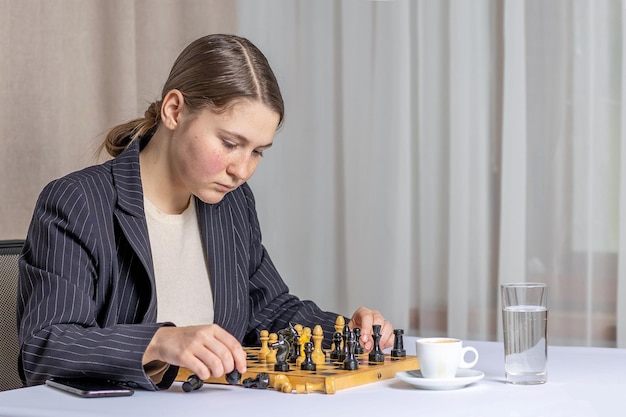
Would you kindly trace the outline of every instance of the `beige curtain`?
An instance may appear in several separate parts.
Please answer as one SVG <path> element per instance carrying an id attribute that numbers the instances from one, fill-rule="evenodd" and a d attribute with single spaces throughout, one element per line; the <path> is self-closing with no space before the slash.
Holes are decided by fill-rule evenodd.
<path id="1" fill-rule="evenodd" d="M 346 0 L 131 1 L 125 0 L 0 0 L 0 90 L 3 97 L 0 144 L 0 238 L 24 237 L 38 193 L 47 181 L 95 162 L 94 152 L 108 126 L 139 115 L 157 97 L 174 57 L 186 43 L 208 32 L 235 32 L 251 38 L 268 57 L 277 74 L 287 105 L 286 122 L 252 180 L 266 247 L 293 292 L 328 309 L 348 314 L 360 304 L 378 308 L 397 326 L 419 336 L 442 335 L 476 339 L 497 339 L 498 283 L 516 280 L 539 280 L 550 284 L 550 343 L 626 347 L 626 221 L 621 217 L 626 203 L 625 65 L 624 60 L 626 11 L 619 0 L 406 0 L 384 1 Z"/>
<path id="2" fill-rule="evenodd" d="M 549 284 L 550 344 L 626 347 L 626 150 L 626 88 L 624 64 L 626 10 L 620 0 L 406 0 L 384 1 L 344 0 L 238 0 L 238 31 L 255 40 L 277 68 L 287 104 L 286 124 L 252 180 L 267 248 L 294 292 L 321 301 L 335 311 L 349 311 L 361 304 L 378 307 L 395 325 L 421 337 L 447 335 L 469 339 L 496 339 L 502 323 L 498 319 L 499 283 L 535 279 Z"/>
<path id="3" fill-rule="evenodd" d="M 192 40 L 205 34 L 217 32 L 234 33 L 236 29 L 236 3 L 226 0 L 58 0 L 0 0 L 0 91 L 2 95 L 2 108 L 0 115 L 0 239 L 24 238 L 36 199 L 43 186 L 52 179 L 97 162 L 95 153 L 105 131 L 115 124 L 141 115 L 149 103 L 158 97 L 173 61 L 182 48 Z"/>

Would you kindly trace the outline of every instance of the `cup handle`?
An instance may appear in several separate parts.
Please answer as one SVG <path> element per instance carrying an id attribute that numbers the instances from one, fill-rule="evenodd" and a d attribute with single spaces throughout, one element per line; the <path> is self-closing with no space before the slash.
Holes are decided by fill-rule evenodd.
<path id="1" fill-rule="evenodd" d="M 474 347 L 468 346 L 469 347 L 464 347 L 461 349 L 461 353 L 459 365 L 459 368 L 469 368 L 473 367 L 477 363 L 479 356 L 477 351 Z M 465 361 L 465 356 L 467 352 L 471 352 L 475 355 L 472 361 L 468 362 Z"/>

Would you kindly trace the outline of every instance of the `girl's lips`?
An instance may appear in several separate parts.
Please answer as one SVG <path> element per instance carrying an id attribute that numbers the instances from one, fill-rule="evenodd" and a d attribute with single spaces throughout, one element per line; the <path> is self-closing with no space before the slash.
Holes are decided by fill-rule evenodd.
<path id="1" fill-rule="evenodd" d="M 225 192 L 229 192 L 235 189 L 237 187 L 232 186 L 224 185 L 226 184 L 217 183 L 218 188 L 222 191 Z"/>

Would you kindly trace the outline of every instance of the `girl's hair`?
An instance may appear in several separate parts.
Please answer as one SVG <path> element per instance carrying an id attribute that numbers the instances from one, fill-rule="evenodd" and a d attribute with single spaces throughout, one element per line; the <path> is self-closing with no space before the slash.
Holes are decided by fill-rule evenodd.
<path id="1" fill-rule="evenodd" d="M 133 140 L 144 135 L 153 133 L 159 125 L 162 100 L 169 91 L 176 89 L 183 94 L 186 106 L 193 112 L 208 108 L 216 112 L 226 111 L 238 99 L 246 98 L 259 101 L 271 108 L 279 115 L 279 127 L 282 123 L 284 116 L 284 102 L 275 76 L 267 60 L 260 50 L 247 39 L 235 35 L 213 34 L 198 39 L 187 46 L 177 58 L 162 91 L 161 99 L 152 103 L 146 111 L 143 118 L 139 118 L 114 127 L 108 133 L 101 147 L 114 157 L 120 154 Z"/>

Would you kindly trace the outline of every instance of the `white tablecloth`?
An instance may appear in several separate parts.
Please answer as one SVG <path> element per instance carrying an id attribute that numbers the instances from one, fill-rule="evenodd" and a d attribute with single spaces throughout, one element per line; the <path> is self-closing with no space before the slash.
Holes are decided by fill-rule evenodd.
<path id="1" fill-rule="evenodd" d="M 357 416 L 486 416 L 503 417 L 616 416 L 625 415 L 626 383 L 626 350 L 605 348 L 549 347 L 548 370 L 548 381 L 545 385 L 529 386 L 510 385 L 504 382 L 503 359 L 503 344 L 495 342 L 465 342 L 478 348 L 480 359 L 475 368 L 485 373 L 485 378 L 462 389 L 450 391 L 430 391 L 418 389 L 398 379 L 387 380 L 338 391 L 334 396 L 320 393 L 304 394 L 286 394 L 270 390 L 246 389 L 238 386 L 206 385 L 196 392 L 184 393 L 178 384 L 166 391 L 154 392 L 138 391 L 131 397 L 90 399 L 78 398 L 45 386 L 30 387 L 0 393 L 0 416 L 116 416 L 191 416 L 214 415 L 299 417 L 303 416 L 334 417 Z M 409 354 L 415 354 L 414 338 L 405 337 L 405 346 Z"/>

